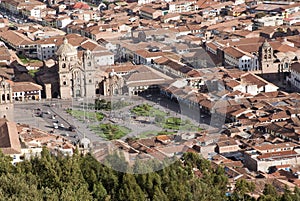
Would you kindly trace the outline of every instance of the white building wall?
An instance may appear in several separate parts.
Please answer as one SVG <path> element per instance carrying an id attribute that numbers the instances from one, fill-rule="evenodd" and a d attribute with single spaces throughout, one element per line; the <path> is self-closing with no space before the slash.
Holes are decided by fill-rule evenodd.
<path id="1" fill-rule="evenodd" d="M 269 84 L 265 86 L 265 92 L 271 92 L 279 90 L 278 89 L 278 87 L 274 85 Z"/>
<path id="2" fill-rule="evenodd" d="M 250 56 L 245 55 L 239 59 L 239 69 L 242 70 L 251 71 L 255 71 L 259 69 L 259 67 L 258 58 L 255 56 L 250 57 Z"/>
<path id="3" fill-rule="evenodd" d="M 56 26 L 59 28 L 64 28 L 72 22 L 73 20 L 69 18 L 67 18 L 63 19 L 57 20 Z"/>
<path id="4" fill-rule="evenodd" d="M 291 76 L 290 80 L 292 85 L 297 88 L 300 89 L 300 75 L 297 71 L 291 70 Z"/>
<path id="5" fill-rule="evenodd" d="M 40 19 L 41 17 L 41 10 L 39 8 L 35 8 L 31 10 L 30 11 L 30 16 L 35 17 L 35 18 Z"/>
<path id="6" fill-rule="evenodd" d="M 95 57 L 95 64 L 101 66 L 109 65 L 113 65 L 114 63 L 114 56 L 112 53 L 111 55 L 99 56 Z"/>
<path id="7" fill-rule="evenodd" d="M 54 56 L 57 48 L 55 45 L 56 44 L 41 44 L 37 46 L 37 55 L 38 59 L 42 60 L 46 60 L 49 59 L 49 58 Z"/>

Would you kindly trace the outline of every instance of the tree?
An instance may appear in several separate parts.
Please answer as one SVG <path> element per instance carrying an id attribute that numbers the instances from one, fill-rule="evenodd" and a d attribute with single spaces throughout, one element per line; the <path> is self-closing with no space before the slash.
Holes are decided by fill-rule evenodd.
<path id="1" fill-rule="evenodd" d="M 256 14 L 255 13 L 255 18 L 261 18 L 267 15 L 265 14 L 267 13 L 261 12 Z"/>
<path id="2" fill-rule="evenodd" d="M 265 195 L 269 195 L 276 198 L 277 196 L 278 198 L 278 194 L 277 191 L 273 185 L 269 184 L 265 184 L 264 190 L 263 193 Z"/>
<path id="3" fill-rule="evenodd" d="M 244 201 L 249 199 L 248 193 L 253 192 L 255 188 L 255 184 L 253 182 L 249 182 L 244 179 L 240 179 L 236 181 L 235 189 L 233 195 L 233 199 L 236 200 L 240 200 Z"/>
<path id="4" fill-rule="evenodd" d="M 275 201 L 279 200 L 279 196 L 275 188 L 275 187 L 270 184 L 265 184 L 264 191 L 263 189 L 263 194 L 264 195 L 260 196 L 259 201 Z"/>
<path id="5" fill-rule="evenodd" d="M 297 185 L 294 189 L 293 200 L 300 200 L 300 190 L 298 186 Z"/>
<path id="6" fill-rule="evenodd" d="M 118 199 L 120 201 L 126 201 L 130 200 L 135 201 L 145 200 L 145 195 L 138 184 L 137 183 L 134 176 L 131 174 L 123 174 L 122 181 L 122 188 L 120 188 L 118 194 L 119 192 Z"/>
<path id="7" fill-rule="evenodd" d="M 14 166 L 11 163 L 12 159 L 8 156 L 4 155 L 0 149 L 0 176 L 4 174 L 6 174 L 10 172 L 14 172 L 15 170 Z"/>
<path id="8" fill-rule="evenodd" d="M 281 197 L 280 201 L 294 201 L 292 193 L 286 184 L 284 191 L 284 193 Z"/>

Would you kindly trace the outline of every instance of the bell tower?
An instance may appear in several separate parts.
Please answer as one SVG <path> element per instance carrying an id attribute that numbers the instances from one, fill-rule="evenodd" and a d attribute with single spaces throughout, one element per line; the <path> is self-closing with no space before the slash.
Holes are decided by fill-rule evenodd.
<path id="1" fill-rule="evenodd" d="M 273 49 L 272 47 L 266 39 L 265 41 L 259 49 L 259 53 L 260 69 L 262 73 L 262 74 L 271 73 L 277 73 L 278 69 L 277 68 L 275 64 L 274 66 L 274 60 Z"/>
<path id="2" fill-rule="evenodd" d="M 63 99 L 69 99 L 73 96 L 72 83 L 73 82 L 71 73 L 73 68 L 75 67 L 78 61 L 76 48 L 69 44 L 67 39 L 65 38 L 63 43 L 59 48 L 57 51 L 59 70 L 59 77 L 60 97 Z"/>
<path id="3" fill-rule="evenodd" d="M 95 97 L 96 92 L 95 79 L 95 66 L 94 57 L 91 51 L 89 50 L 88 50 L 84 52 L 83 57 L 84 74 L 85 88 L 85 95 L 87 98 L 91 98 Z"/>

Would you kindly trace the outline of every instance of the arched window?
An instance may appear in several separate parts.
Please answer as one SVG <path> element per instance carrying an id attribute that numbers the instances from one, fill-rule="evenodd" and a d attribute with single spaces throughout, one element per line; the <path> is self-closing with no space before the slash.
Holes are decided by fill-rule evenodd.
<path id="1" fill-rule="evenodd" d="M 287 63 L 285 63 L 285 68 L 288 68 L 289 66 L 289 64 Z"/>
<path id="2" fill-rule="evenodd" d="M 65 80 L 63 83 L 63 85 L 66 85 L 67 84 Z"/>
<path id="3" fill-rule="evenodd" d="M 66 64 L 64 62 L 62 65 L 62 68 L 66 68 Z"/>

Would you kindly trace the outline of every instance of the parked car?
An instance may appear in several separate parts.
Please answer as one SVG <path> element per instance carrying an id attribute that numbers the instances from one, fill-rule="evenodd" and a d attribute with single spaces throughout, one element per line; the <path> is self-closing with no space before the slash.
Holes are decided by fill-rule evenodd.
<path id="1" fill-rule="evenodd" d="M 60 135 L 64 136 L 69 137 L 69 134 L 67 133 L 63 133 Z"/>
<path id="2" fill-rule="evenodd" d="M 58 129 L 58 124 L 57 123 L 53 123 L 53 128 Z"/>
<path id="3" fill-rule="evenodd" d="M 69 131 L 75 132 L 76 128 L 74 125 L 70 125 L 69 127 Z"/>

